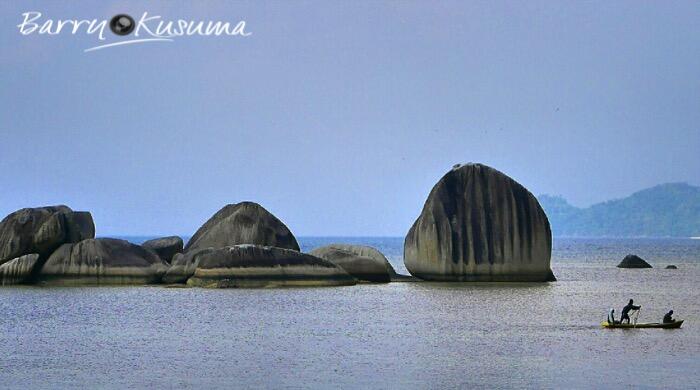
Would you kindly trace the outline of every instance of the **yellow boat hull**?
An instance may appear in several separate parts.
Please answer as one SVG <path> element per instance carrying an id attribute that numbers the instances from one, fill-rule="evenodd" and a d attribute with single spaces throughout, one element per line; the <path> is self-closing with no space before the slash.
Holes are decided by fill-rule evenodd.
<path id="1" fill-rule="evenodd" d="M 611 324 L 606 321 L 601 324 L 603 328 L 623 328 L 627 329 L 644 328 L 660 328 L 667 329 L 680 328 L 684 320 L 677 320 L 670 323 L 652 323 L 622 324 Z"/>

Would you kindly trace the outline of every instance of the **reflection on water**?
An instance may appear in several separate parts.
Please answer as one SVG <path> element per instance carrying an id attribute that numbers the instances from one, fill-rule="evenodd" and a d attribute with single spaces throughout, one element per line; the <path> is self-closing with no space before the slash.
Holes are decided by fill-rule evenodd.
<path id="1" fill-rule="evenodd" d="M 549 284 L 481 284 L 401 283 L 333 288 L 246 290 L 171 289 L 160 287 L 84 288 L 0 288 L 0 384 L 9 387 L 137 387 L 168 388 L 176 386 L 297 388 L 302 387 L 432 388 L 451 387 L 607 387 L 626 384 L 645 387 L 700 388 L 700 332 L 696 331 L 700 320 L 700 241 L 657 241 L 653 244 L 578 241 L 555 244 L 553 270 L 560 281 Z M 619 311 L 630 296 L 643 306 L 639 321 L 658 321 L 670 307 L 687 322 L 679 330 L 603 330 L 599 326 L 611 304 Z M 655 265 L 677 263 L 680 269 L 620 270 L 614 266 L 628 252 L 638 253 Z M 380 242 L 394 264 L 400 257 L 402 240 L 375 238 L 363 242 Z M 319 239 L 301 242 L 306 249 L 325 243 Z"/>

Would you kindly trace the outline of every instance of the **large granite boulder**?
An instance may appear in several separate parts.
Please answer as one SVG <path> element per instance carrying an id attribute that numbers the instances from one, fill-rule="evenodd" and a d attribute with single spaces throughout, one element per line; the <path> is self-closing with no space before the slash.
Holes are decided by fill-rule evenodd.
<path id="1" fill-rule="evenodd" d="M 35 268 L 39 260 L 39 254 L 29 254 L 11 260 L 0 265 L 0 285 L 11 285 L 24 283 L 30 279 Z"/>
<path id="2" fill-rule="evenodd" d="M 308 254 L 282 248 L 251 245 L 239 245 L 216 249 L 198 254 L 196 269 L 193 276 L 186 283 L 191 286 L 218 288 L 253 287 L 310 286 L 331 286 L 354 285 L 357 280 L 341 268 L 332 263 Z"/>
<path id="3" fill-rule="evenodd" d="M 38 275 L 38 281 L 47 284 L 70 285 L 134 284 L 144 284 L 159 283 L 167 268 L 167 264 L 155 253 L 138 245 L 132 244 L 127 241 L 109 238 L 87 239 L 76 244 L 64 244 L 51 255 L 41 269 Z"/>
<path id="4" fill-rule="evenodd" d="M 198 229 L 185 247 L 186 252 L 207 248 L 219 248 L 243 244 L 248 244 L 279 247 L 299 251 L 299 246 L 295 238 L 287 227 L 277 218 L 257 203 L 249 202 L 243 202 L 236 204 L 230 204 L 220 210 Z"/>
<path id="5" fill-rule="evenodd" d="M 182 239 L 177 236 L 169 236 L 160 238 L 149 240 L 142 243 L 141 246 L 147 249 L 154 251 L 163 260 L 170 263 L 175 254 L 182 253 L 184 244 Z"/>
<path id="6" fill-rule="evenodd" d="M 546 215 L 535 197 L 524 187 L 503 173 L 482 164 L 467 164 L 456 166 L 441 178 L 431 191 L 420 215 L 408 232 L 404 244 L 404 263 L 411 274 L 425 280 L 442 281 L 494 281 L 539 282 L 555 280 L 550 265 L 552 240 L 550 226 Z"/>
<path id="7" fill-rule="evenodd" d="M 391 281 L 392 276 L 389 269 L 394 270 L 386 259 L 381 260 L 371 257 L 361 255 L 332 245 L 314 249 L 310 254 L 328 261 L 341 267 L 348 273 L 359 280 L 363 281 L 379 283 L 386 283 Z"/>
<path id="8" fill-rule="evenodd" d="M 3 219 L 0 223 L 0 264 L 27 254 L 37 254 L 44 260 L 56 249 L 63 244 L 78 242 L 85 239 L 94 238 L 95 229 L 91 214 L 87 212 L 76 212 L 63 205 L 35 208 L 25 208 L 12 213 Z"/>
<path id="9" fill-rule="evenodd" d="M 619 268 L 652 268 L 652 266 L 644 260 L 637 256 L 632 254 L 628 254 L 617 266 Z"/>

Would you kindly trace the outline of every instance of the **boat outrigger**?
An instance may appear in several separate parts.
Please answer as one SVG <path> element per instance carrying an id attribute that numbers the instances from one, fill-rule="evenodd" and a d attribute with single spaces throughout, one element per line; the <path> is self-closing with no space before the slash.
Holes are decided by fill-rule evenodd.
<path id="1" fill-rule="evenodd" d="M 667 323 L 627 323 L 623 324 L 617 323 L 611 324 L 607 321 L 604 321 L 601 325 L 605 328 L 626 328 L 630 329 L 637 328 L 660 328 L 667 329 L 680 328 L 684 320 L 677 320 Z"/>

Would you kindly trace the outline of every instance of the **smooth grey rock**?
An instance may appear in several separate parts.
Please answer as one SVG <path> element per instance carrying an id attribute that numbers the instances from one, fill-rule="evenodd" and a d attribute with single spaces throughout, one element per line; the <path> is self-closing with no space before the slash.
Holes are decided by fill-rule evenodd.
<path id="1" fill-rule="evenodd" d="M 652 268 L 652 266 L 644 260 L 636 255 L 629 254 L 616 266 L 619 268 Z"/>
<path id="2" fill-rule="evenodd" d="M 39 281 L 46 284 L 71 285 L 133 284 L 144 284 L 159 283 L 167 268 L 167 264 L 155 253 L 142 247 L 123 240 L 107 238 L 85 240 L 74 244 L 64 244 L 51 255 L 41 269 L 38 276 Z"/>
<path id="3" fill-rule="evenodd" d="M 354 285 L 357 281 L 343 269 L 330 262 L 311 255 L 292 250 L 274 247 L 250 245 L 239 245 L 215 249 L 197 255 L 197 265 L 193 276 L 186 283 L 191 286 L 218 288 L 253 287 L 312 286 L 331 286 Z"/>
<path id="4" fill-rule="evenodd" d="M 348 273 L 359 280 L 378 283 L 386 283 L 391 281 L 391 276 L 389 269 L 386 259 L 380 260 L 367 256 L 363 256 L 347 250 L 341 249 L 333 245 L 314 249 L 310 254 L 328 261 L 341 267 Z"/>
<path id="5" fill-rule="evenodd" d="M 152 250 L 162 258 L 165 262 L 170 263 L 175 255 L 179 253 L 182 253 L 184 245 L 183 240 L 177 236 L 169 236 L 168 237 L 164 237 L 146 241 L 141 244 L 142 247 Z"/>
<path id="6" fill-rule="evenodd" d="M 668 265 L 664 268 L 667 269 L 677 269 L 679 268 L 675 265 Z"/>
<path id="7" fill-rule="evenodd" d="M 391 278 L 391 282 L 408 282 L 419 281 L 421 280 L 413 276 L 398 274 L 393 267 L 384 254 L 375 248 L 368 246 L 352 244 L 343 244 L 336 243 L 328 245 L 328 246 L 351 252 L 359 256 L 369 257 L 379 262 L 384 263 Z"/>
<path id="8" fill-rule="evenodd" d="M 68 207 L 63 205 L 34 208 L 25 208 L 12 213 L 3 219 L 0 223 L 0 264 L 24 255 L 35 253 L 45 260 L 53 251 L 63 244 L 76 242 L 93 237 L 95 231 L 92 216 L 87 212 L 74 212 Z"/>
<path id="9" fill-rule="evenodd" d="M 351 252 L 359 256 L 368 257 L 374 259 L 378 262 L 383 263 L 387 269 L 387 271 L 392 277 L 398 275 L 384 254 L 383 254 L 378 250 L 372 247 L 363 245 L 349 244 L 334 243 L 326 246 L 331 247 Z"/>
<path id="10" fill-rule="evenodd" d="M 206 248 L 204 249 L 192 250 L 185 253 L 176 254 L 173 258 L 169 268 L 163 277 L 161 282 L 168 284 L 186 283 L 189 278 L 193 275 L 197 267 L 199 260 L 198 255 L 214 251 L 214 248 Z"/>
<path id="11" fill-rule="evenodd" d="M 198 229 L 185 247 L 185 252 L 207 248 L 219 248 L 243 244 L 272 246 L 299 251 L 299 246 L 295 238 L 286 226 L 278 219 L 257 203 L 251 202 L 242 202 L 237 204 L 230 204 L 220 210 Z"/>
<path id="12" fill-rule="evenodd" d="M 411 274 L 425 280 L 442 281 L 491 281 L 542 282 L 555 280 L 550 265 L 552 240 L 550 227 L 547 217 L 534 196 L 524 187 L 506 175 L 490 167 L 480 164 L 468 164 L 456 166 L 441 178 L 431 191 L 420 215 L 409 231 L 404 243 L 404 263 Z"/>
<path id="13" fill-rule="evenodd" d="M 30 279 L 33 271 L 39 260 L 39 254 L 29 254 L 11 260 L 1 265 L 0 266 L 0 285 L 9 285 L 20 284 Z"/>

